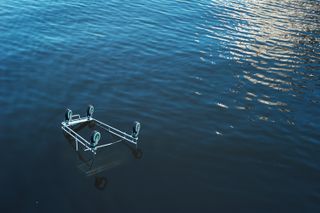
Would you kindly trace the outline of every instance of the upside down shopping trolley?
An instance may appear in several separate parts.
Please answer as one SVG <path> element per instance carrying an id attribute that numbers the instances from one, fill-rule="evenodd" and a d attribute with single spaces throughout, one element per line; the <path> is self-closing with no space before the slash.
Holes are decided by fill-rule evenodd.
<path id="1" fill-rule="evenodd" d="M 65 121 L 61 122 L 62 126 L 61 125 L 62 130 L 75 139 L 76 147 L 77 152 L 79 148 L 79 143 L 84 146 L 84 151 L 90 151 L 96 155 L 97 150 L 101 148 L 105 147 L 124 141 L 134 144 L 137 149 L 138 141 L 138 137 L 140 130 L 140 123 L 136 121 L 134 122 L 131 135 L 118 129 L 107 124 L 92 117 L 94 112 L 94 108 L 92 105 L 88 105 L 86 116 L 82 117 L 78 114 L 73 115 L 72 110 L 67 109 L 65 115 Z M 80 124 L 86 123 L 87 122 L 94 122 L 100 127 L 106 131 L 116 137 L 120 139 L 112 142 L 104 142 L 100 144 L 99 143 L 101 136 L 100 132 L 94 130 L 91 135 L 90 141 L 84 139 L 81 135 L 74 131 L 71 127 Z"/>

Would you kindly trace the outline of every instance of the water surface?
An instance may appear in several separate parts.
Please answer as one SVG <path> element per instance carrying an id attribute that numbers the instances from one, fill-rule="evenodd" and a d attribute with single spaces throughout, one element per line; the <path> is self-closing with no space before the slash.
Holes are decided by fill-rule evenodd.
<path id="1" fill-rule="evenodd" d="M 99 212 L 111 211 L 152 212 L 174 211 L 197 212 L 320 212 L 320 127 L 319 123 L 320 83 L 320 2 L 307 0 L 279 1 L 272 0 L 176 1 L 166 0 L 108 1 L 96 0 L 92 1 L 72 0 L 65 1 L 1 0 L 0 5 L 0 96 L 1 110 L 0 135 L 1 147 L 0 204 L 1 212 Z M 142 125 L 139 147 L 143 153 L 138 159 L 130 146 L 119 144 L 99 152 L 92 166 L 92 155 L 83 152 L 75 153 L 73 141 L 64 135 L 60 127 L 67 106 L 77 113 L 84 114 L 88 104 L 93 104 L 96 109 L 94 116 L 116 127 L 130 132 L 133 120 L 139 120 Z M 86 134 L 96 127 L 85 126 L 80 131 Z"/>

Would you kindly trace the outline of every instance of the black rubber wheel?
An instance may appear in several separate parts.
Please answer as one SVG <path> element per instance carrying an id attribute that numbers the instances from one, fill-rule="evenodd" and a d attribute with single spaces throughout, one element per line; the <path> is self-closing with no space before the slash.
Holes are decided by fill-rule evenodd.
<path id="1" fill-rule="evenodd" d="M 95 130 L 95 132 L 94 130 L 91 136 L 91 144 L 93 147 L 96 146 L 101 138 L 101 136 L 100 132 L 99 132 Z"/>
<path id="2" fill-rule="evenodd" d="M 94 112 L 94 108 L 93 105 L 89 105 L 87 109 L 87 116 L 90 117 L 92 116 Z"/>
<path id="3" fill-rule="evenodd" d="M 95 183 L 94 183 L 96 188 L 100 190 L 102 190 L 107 186 L 108 182 L 107 178 L 103 177 L 96 177 L 95 179 Z"/>
<path id="4" fill-rule="evenodd" d="M 65 120 L 67 121 L 71 120 L 72 116 L 72 110 L 68 109 L 67 108 L 65 115 Z"/>
<path id="5" fill-rule="evenodd" d="M 139 133 L 141 126 L 139 122 L 137 121 L 135 121 L 133 125 L 133 131 L 132 129 L 133 133 L 133 137 L 137 137 Z"/>
<path id="6" fill-rule="evenodd" d="M 138 150 L 134 150 L 133 153 L 135 159 L 141 159 L 143 155 L 143 153 L 141 149 L 136 149 Z"/>

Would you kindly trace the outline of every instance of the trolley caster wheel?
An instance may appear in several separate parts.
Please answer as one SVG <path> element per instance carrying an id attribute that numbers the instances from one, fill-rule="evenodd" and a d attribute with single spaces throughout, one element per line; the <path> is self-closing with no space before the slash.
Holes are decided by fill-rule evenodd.
<path id="1" fill-rule="evenodd" d="M 70 121 L 72 117 L 72 110 L 68 109 L 67 108 L 65 115 L 65 119 L 66 121 Z"/>
<path id="2" fill-rule="evenodd" d="M 135 159 L 141 159 L 143 155 L 143 153 L 141 149 L 138 149 L 133 151 L 133 155 Z"/>
<path id="3" fill-rule="evenodd" d="M 95 130 L 95 132 L 94 130 L 91 136 L 91 146 L 93 147 L 97 146 L 98 143 L 101 138 L 101 136 L 100 132 L 99 132 Z"/>
<path id="4" fill-rule="evenodd" d="M 135 121 L 133 125 L 133 130 L 132 128 L 133 133 L 132 131 L 132 136 L 135 138 L 137 138 L 141 127 L 140 123 L 137 121 Z"/>
<path id="5" fill-rule="evenodd" d="M 95 187 L 100 190 L 102 190 L 107 186 L 108 182 L 107 178 L 103 177 L 96 177 L 95 180 Z"/>
<path id="6" fill-rule="evenodd" d="M 94 113 L 94 109 L 93 105 L 89 105 L 87 109 L 87 116 L 88 118 L 92 117 L 93 113 Z"/>

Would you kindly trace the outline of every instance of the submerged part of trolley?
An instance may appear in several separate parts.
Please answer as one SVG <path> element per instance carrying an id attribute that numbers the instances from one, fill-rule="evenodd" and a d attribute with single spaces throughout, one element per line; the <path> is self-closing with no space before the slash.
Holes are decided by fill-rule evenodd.
<path id="1" fill-rule="evenodd" d="M 77 152 L 79 148 L 79 143 L 84 146 L 84 151 L 90 151 L 96 154 L 96 151 L 100 148 L 106 147 L 120 142 L 125 141 L 134 144 L 137 149 L 138 141 L 138 137 L 140 130 L 140 123 L 136 121 L 134 122 L 131 134 L 126 133 L 118 129 L 107 124 L 92 117 L 94 111 L 94 107 L 90 104 L 87 109 L 86 116 L 82 117 L 78 114 L 73 115 L 72 110 L 67 109 L 65 115 L 65 120 L 60 124 L 62 124 L 61 128 L 69 135 L 75 139 L 76 147 Z M 101 138 L 101 133 L 95 129 L 91 135 L 90 140 L 87 140 L 80 135 L 70 127 L 87 122 L 92 122 L 92 121 L 96 123 L 101 128 L 116 137 L 120 139 L 112 142 L 100 142 Z"/>

